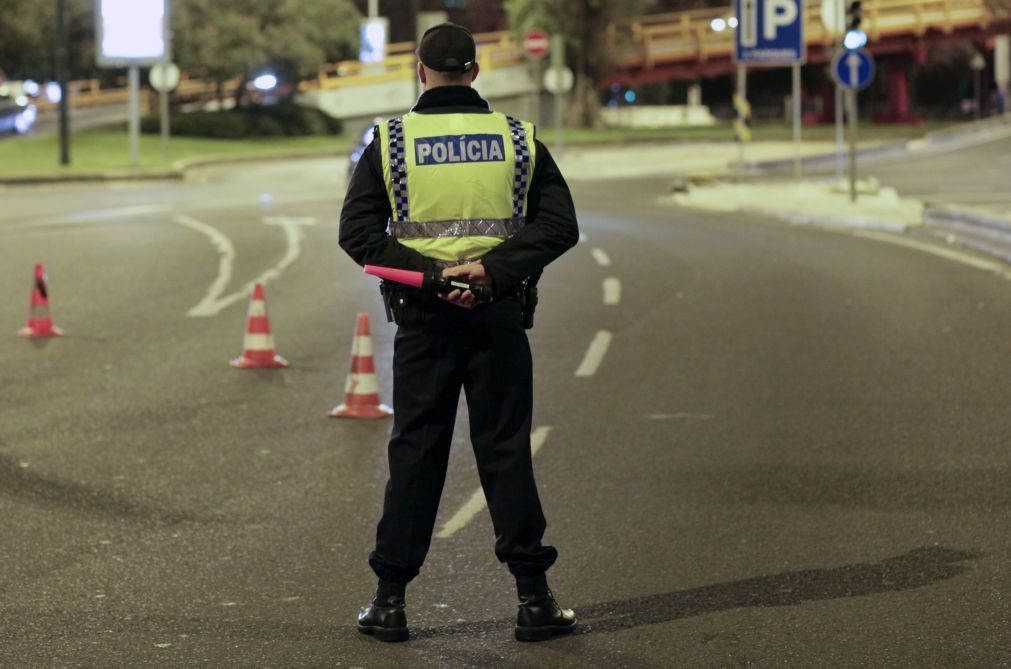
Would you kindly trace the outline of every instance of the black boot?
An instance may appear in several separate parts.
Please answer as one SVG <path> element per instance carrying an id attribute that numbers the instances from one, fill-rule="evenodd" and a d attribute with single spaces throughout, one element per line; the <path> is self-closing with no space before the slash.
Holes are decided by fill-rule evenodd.
<path id="1" fill-rule="evenodd" d="M 515 638 L 521 641 L 539 641 L 548 639 L 554 636 L 570 633 L 576 626 L 576 617 L 572 609 L 561 609 L 548 587 L 544 576 L 530 581 L 517 581 L 519 601 Z"/>
<path id="2" fill-rule="evenodd" d="M 408 639 L 409 635 L 405 610 L 405 585 L 380 581 L 376 595 L 370 604 L 361 611 L 356 619 L 359 632 L 373 636 L 381 641 L 388 642 L 404 641 Z"/>

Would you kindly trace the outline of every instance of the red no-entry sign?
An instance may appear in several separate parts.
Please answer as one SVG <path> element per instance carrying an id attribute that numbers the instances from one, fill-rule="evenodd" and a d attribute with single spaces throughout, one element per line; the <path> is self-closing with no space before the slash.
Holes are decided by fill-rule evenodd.
<path id="1" fill-rule="evenodd" d="M 527 56 L 534 58 L 540 58 L 546 55 L 550 49 L 550 40 L 547 33 L 538 29 L 534 29 L 525 34 L 523 41 L 523 49 Z"/>

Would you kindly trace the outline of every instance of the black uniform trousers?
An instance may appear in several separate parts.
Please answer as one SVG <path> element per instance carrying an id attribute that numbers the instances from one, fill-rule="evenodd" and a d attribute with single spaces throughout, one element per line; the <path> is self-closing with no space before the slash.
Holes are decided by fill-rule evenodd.
<path id="1" fill-rule="evenodd" d="M 378 525 L 375 550 L 369 556 L 370 565 L 381 580 L 406 584 L 418 574 L 429 549 L 446 472 L 461 387 L 467 400 L 472 446 L 495 534 L 495 554 L 518 579 L 538 578 L 554 563 L 558 551 L 541 543 L 546 525 L 534 479 L 530 441 L 532 414 L 532 360 L 518 300 L 504 299 L 469 310 L 433 298 L 422 305 L 408 306 L 400 316 L 394 351 L 393 426 L 388 448 L 390 478 L 386 487 L 382 517 Z"/>

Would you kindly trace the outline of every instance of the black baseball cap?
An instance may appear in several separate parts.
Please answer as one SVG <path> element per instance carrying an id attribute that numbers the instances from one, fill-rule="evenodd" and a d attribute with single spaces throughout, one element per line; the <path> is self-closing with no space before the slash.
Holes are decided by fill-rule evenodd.
<path id="1" fill-rule="evenodd" d="M 472 33 L 465 27 L 448 21 L 429 28 L 422 37 L 416 54 L 423 64 L 429 68 L 441 72 L 468 72 L 472 70 L 476 56 L 475 42 Z"/>

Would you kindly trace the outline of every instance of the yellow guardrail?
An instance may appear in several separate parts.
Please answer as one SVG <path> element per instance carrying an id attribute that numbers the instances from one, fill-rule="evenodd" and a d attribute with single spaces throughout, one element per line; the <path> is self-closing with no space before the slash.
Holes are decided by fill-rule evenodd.
<path id="1" fill-rule="evenodd" d="M 403 42 L 389 45 L 387 58 L 379 63 L 362 63 L 358 61 L 344 61 L 325 66 L 315 79 L 302 82 L 299 87 L 299 91 L 320 90 L 331 90 L 344 87 L 414 79 L 416 63 L 414 42 Z M 522 62 L 522 55 L 507 31 L 474 34 L 477 47 L 476 59 L 485 71 Z"/>
<path id="2" fill-rule="evenodd" d="M 731 17 L 727 9 L 711 8 L 643 16 L 618 20 L 608 26 L 606 47 L 613 55 L 612 60 L 620 67 L 641 66 L 651 68 L 658 64 L 729 56 L 733 48 L 733 30 L 715 31 L 711 26 L 714 19 Z M 977 27 L 984 30 L 994 22 L 1011 22 L 1011 12 L 1004 5 L 986 0 L 863 0 L 863 28 L 872 42 L 898 34 L 921 36 L 932 30 L 947 34 L 959 29 Z M 315 78 L 300 83 L 299 91 L 329 90 L 382 82 L 411 80 L 415 75 L 414 41 L 389 44 L 387 58 L 379 63 L 367 64 L 356 61 L 344 61 L 324 66 Z M 476 34 L 477 58 L 484 70 L 523 63 L 522 50 L 507 31 Z M 126 103 L 128 92 L 123 85 L 101 89 L 97 80 L 71 82 L 71 103 L 75 108 Z M 830 33 L 821 21 L 821 0 L 807 0 L 805 35 L 808 44 L 829 47 L 838 41 L 839 35 Z M 219 94 L 232 95 L 239 84 L 238 78 L 225 83 L 220 91 L 214 81 L 184 78 L 174 96 L 211 99 Z M 40 108 L 53 106 L 40 100 Z"/>

